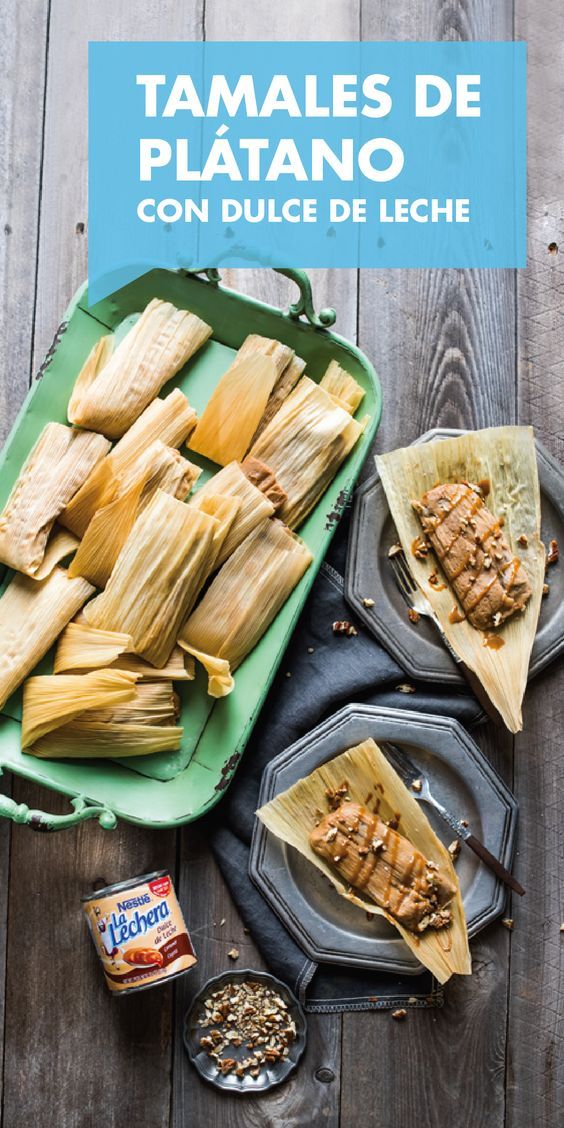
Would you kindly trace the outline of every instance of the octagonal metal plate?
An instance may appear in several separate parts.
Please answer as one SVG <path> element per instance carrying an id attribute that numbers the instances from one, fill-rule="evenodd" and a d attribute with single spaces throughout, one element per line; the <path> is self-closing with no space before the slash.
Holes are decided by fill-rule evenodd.
<path id="1" fill-rule="evenodd" d="M 411 711 L 388 709 L 351 703 L 276 757 L 265 769 L 261 785 L 260 806 L 333 757 L 371 736 L 385 750 L 386 741 L 405 748 L 412 760 L 428 776 L 433 794 L 456 816 L 467 819 L 474 834 L 509 868 L 513 854 L 518 809 L 516 800 L 463 727 L 454 720 Z M 291 847 L 274 836 L 257 819 L 254 830 L 249 867 L 250 876 L 304 952 L 314 961 L 377 969 L 404 974 L 419 974 L 423 969 L 393 927 L 379 915 L 369 919 L 365 913 L 339 896 L 327 878 Z M 503 912 L 507 890 L 464 844 L 456 866 L 471 937 Z M 448 846 L 454 834 L 426 803 L 423 808 L 440 840 Z"/>
<path id="2" fill-rule="evenodd" d="M 416 624 L 410 622 L 405 604 L 396 586 L 388 559 L 388 549 L 398 538 L 380 479 L 375 475 L 356 492 L 349 542 L 345 587 L 346 598 L 358 617 L 411 677 L 455 685 L 466 684 L 432 624 L 423 618 Z M 537 631 L 530 662 L 529 677 L 535 676 L 564 650 L 564 568 L 560 566 L 549 570 L 550 594 L 542 602 Z M 541 536 L 546 546 L 552 538 L 564 545 L 564 470 L 537 441 L 537 455 L 541 502 Z M 421 436 L 417 443 L 460 435 L 463 431 L 434 429 Z M 374 605 L 368 608 L 362 603 L 365 598 L 374 598 Z"/>

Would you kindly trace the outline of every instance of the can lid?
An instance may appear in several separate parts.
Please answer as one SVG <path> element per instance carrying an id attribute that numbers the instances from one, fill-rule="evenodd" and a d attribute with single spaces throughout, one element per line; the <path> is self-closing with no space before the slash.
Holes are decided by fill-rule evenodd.
<path id="1" fill-rule="evenodd" d="M 84 903 L 116 892 L 120 892 L 134 887 L 140 883 L 144 883 L 164 877 L 170 877 L 169 870 L 161 870 L 139 876 L 109 885 L 86 895 L 82 896 L 81 901 Z"/>

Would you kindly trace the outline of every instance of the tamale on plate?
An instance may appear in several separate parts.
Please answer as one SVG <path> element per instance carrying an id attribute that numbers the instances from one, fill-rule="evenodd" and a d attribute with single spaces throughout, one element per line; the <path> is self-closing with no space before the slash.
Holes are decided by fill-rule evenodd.
<path id="1" fill-rule="evenodd" d="M 328 878 L 338 893 L 366 913 L 383 915 L 397 930 L 413 953 L 443 983 L 453 974 L 470 974 L 471 966 L 465 917 L 459 885 L 449 852 L 436 836 L 424 812 L 371 738 L 331 759 L 258 810 L 256 815 L 271 832 L 301 853 Z M 372 881 L 359 888 L 352 882 L 366 876 L 370 868 Z M 364 832 L 376 829 L 367 843 Z M 371 890 L 381 903 L 366 895 Z M 377 832 L 382 822 L 385 828 L 379 836 Z"/>
<path id="2" fill-rule="evenodd" d="M 542 597 L 546 556 L 540 538 L 540 497 L 534 436 L 531 428 L 510 426 L 466 432 L 454 438 L 439 439 L 398 450 L 376 457 L 376 464 L 400 541 L 414 579 L 430 603 L 451 646 L 468 667 L 474 671 L 510 731 L 517 732 L 522 728 L 521 707 Z M 451 567 L 442 568 L 432 546 L 422 552 L 422 525 L 413 503 L 427 511 L 430 532 L 435 507 L 441 516 L 433 533 L 441 554 L 458 540 Z M 464 606 L 477 613 L 481 602 L 489 630 L 482 630 L 484 619 L 473 615 L 476 625 L 466 616 Z M 521 571 L 526 585 L 521 590 L 507 580 Z M 465 512 L 453 508 L 452 487 Z M 505 584 L 498 574 L 507 561 L 509 565 Z M 458 515 L 468 522 L 459 538 Z M 442 513 L 448 518 L 440 532 Z M 474 552 L 469 537 L 469 529 L 474 537 Z M 475 579 L 479 587 L 469 594 Z M 519 558 L 519 569 L 511 562 Z M 487 508 L 482 498 L 487 491 Z M 456 600 L 463 596 L 462 607 Z M 490 599 L 480 597 L 490 592 Z"/>

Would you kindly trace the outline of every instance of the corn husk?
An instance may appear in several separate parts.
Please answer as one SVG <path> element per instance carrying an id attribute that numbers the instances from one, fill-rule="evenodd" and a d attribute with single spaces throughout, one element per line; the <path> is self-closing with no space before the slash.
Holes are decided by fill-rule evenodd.
<path id="1" fill-rule="evenodd" d="M 37 740 L 86 712 L 103 707 L 108 708 L 133 699 L 135 695 L 135 686 L 137 675 L 129 672 L 101 670 L 82 675 L 52 675 L 32 677 L 26 681 L 23 693 L 22 724 L 22 748 L 28 748 Z"/>
<path id="2" fill-rule="evenodd" d="M 0 708 L 44 656 L 63 629 L 94 591 L 91 585 L 82 578 L 70 579 L 64 569 L 56 567 L 44 581 L 37 581 L 18 574 L 13 577 L 0 598 Z"/>
<path id="3" fill-rule="evenodd" d="M 31 578 L 37 581 L 47 578 L 56 566 L 72 553 L 76 552 L 79 545 L 79 539 L 73 534 L 67 530 L 54 525 L 41 563 Z"/>
<path id="4" fill-rule="evenodd" d="M 155 667 L 143 659 L 131 653 L 125 653 L 113 662 L 111 666 L 139 674 L 140 683 L 144 681 L 168 680 L 173 681 L 194 681 L 195 673 L 194 664 L 179 646 L 175 646 L 166 665 L 160 668 Z"/>
<path id="5" fill-rule="evenodd" d="M 340 366 L 336 360 L 332 360 L 320 382 L 320 386 L 331 395 L 336 402 L 353 416 L 366 393 L 353 377 Z"/>
<path id="6" fill-rule="evenodd" d="M 250 454 L 270 467 L 288 498 L 278 514 L 290 528 L 297 528 L 315 505 L 333 478 L 337 470 L 362 433 L 363 425 L 352 418 L 348 412 L 334 403 L 329 394 L 308 378 L 304 376 L 251 449 Z"/>
<path id="7" fill-rule="evenodd" d="M 83 623 L 70 622 L 60 636 L 54 658 L 54 673 L 59 674 L 71 671 L 86 671 L 110 666 L 131 648 L 132 641 L 129 635 L 122 633 L 98 630 Z"/>
<path id="8" fill-rule="evenodd" d="M 77 379 L 68 405 L 68 417 L 71 422 L 100 432 L 112 439 L 118 439 L 127 431 L 156 396 L 167 381 L 175 376 L 192 355 L 203 345 L 212 332 L 211 327 L 189 311 L 177 309 L 170 303 L 155 299 L 146 308 L 139 319 L 117 346 L 106 362 L 93 350 Z"/>
<path id="9" fill-rule="evenodd" d="M 252 334 L 247 337 L 238 351 L 233 362 L 216 387 L 189 442 L 190 448 L 223 465 L 242 458 L 250 446 L 262 420 L 274 390 L 294 358 L 293 350 L 276 340 Z"/>
<path id="10" fill-rule="evenodd" d="M 272 391 L 262 416 L 256 429 L 249 447 L 253 445 L 282 405 L 303 374 L 306 367 L 306 361 L 295 354 L 277 380 Z"/>
<path id="11" fill-rule="evenodd" d="M 177 751 L 184 731 L 177 727 L 178 703 L 170 681 L 136 684 L 136 674 L 117 669 L 98 671 L 82 675 L 60 675 L 50 678 L 30 679 L 25 686 L 22 734 L 22 743 L 29 753 L 41 757 L 70 757 L 75 758 L 144 755 L 160 751 Z"/>
<path id="12" fill-rule="evenodd" d="M 540 539 L 540 497 L 533 430 L 526 427 L 500 427 L 465 433 L 458 437 L 418 444 L 377 457 L 376 463 L 401 543 L 414 578 L 431 605 L 449 642 L 460 657 L 476 674 L 510 731 L 516 732 L 522 729 L 521 705 L 526 685 L 530 658 L 541 604 L 546 555 Z M 470 481 L 478 483 L 484 480 L 491 482 L 487 506 L 498 517 L 504 517 L 504 534 L 512 550 L 521 560 L 531 583 L 532 595 L 523 613 L 510 618 L 498 632 L 504 643 L 500 649 L 490 649 L 484 635 L 466 620 L 452 624 L 449 618 L 455 602 L 452 590 L 447 583 L 441 592 L 429 583 L 429 574 L 440 569 L 432 551 L 425 560 L 416 559 L 411 550 L 414 539 L 421 535 L 421 524 L 411 504 L 438 482 Z M 525 549 L 517 542 L 522 533 L 529 539 Z"/>
<path id="13" fill-rule="evenodd" d="M 99 630 L 89 626 L 84 622 L 70 622 L 60 637 L 54 657 L 54 673 L 79 672 L 87 672 L 91 670 L 112 667 L 137 674 L 140 682 L 148 680 L 159 680 L 184 681 L 193 680 L 194 674 L 193 669 L 187 665 L 187 657 L 179 646 L 175 646 L 168 662 L 164 667 L 158 669 L 131 652 L 132 640 L 130 636 L 123 633 Z"/>
<path id="14" fill-rule="evenodd" d="M 270 831 L 297 850 L 328 878 L 339 894 L 366 912 L 382 915 L 396 928 L 414 955 L 443 983 L 453 974 L 471 974 L 471 964 L 464 911 L 457 877 L 449 854 L 435 834 L 421 807 L 409 792 L 374 741 L 369 739 L 329 761 L 276 797 L 257 811 L 257 816 Z M 319 812 L 327 809 L 326 790 L 337 788 L 347 780 L 349 798 L 364 805 L 367 794 L 377 791 L 380 801 L 379 816 L 385 820 L 400 814 L 399 831 L 427 858 L 434 862 L 455 884 L 457 891 L 449 906 L 453 919 L 451 926 L 437 931 L 427 930 L 416 935 L 402 927 L 391 915 L 344 883 L 335 869 L 311 849 L 309 836 L 319 818 Z"/>
<path id="15" fill-rule="evenodd" d="M 242 359 L 237 355 L 233 363 L 216 386 L 188 442 L 189 448 L 223 466 L 234 460 L 242 460 L 249 447 L 277 379 L 276 365 L 272 356 L 255 353 Z"/>
<path id="16" fill-rule="evenodd" d="M 168 448 L 177 448 L 184 442 L 196 424 L 197 416 L 186 397 L 178 388 L 164 399 L 154 400 L 90 476 L 61 515 L 60 522 L 78 536 L 83 537 L 95 512 L 112 502 L 117 494 L 121 483 L 127 482 L 130 475 L 134 475 L 139 461 L 158 440 Z M 198 469 L 185 460 L 185 465 L 194 472 Z M 193 485 L 200 474 L 195 474 Z"/>
<path id="17" fill-rule="evenodd" d="M 134 652 L 158 667 L 164 666 L 169 659 L 182 623 L 193 604 L 214 559 L 214 537 L 219 525 L 215 518 L 188 506 L 158 490 L 136 522 L 119 556 L 104 592 L 86 606 L 84 614 L 88 624 L 97 628 L 130 634 Z"/>
<path id="18" fill-rule="evenodd" d="M 158 441 L 140 455 L 137 461 L 119 480 L 116 496 L 109 504 L 96 511 L 90 522 L 69 570 L 70 575 L 82 575 L 99 588 L 104 587 L 136 519 L 159 488 L 181 500 L 185 497 L 201 473 L 200 469 L 185 459 L 175 450 Z"/>
<path id="19" fill-rule="evenodd" d="M 274 514 L 274 506 L 261 491 L 250 482 L 238 463 L 234 461 L 218 472 L 194 494 L 188 503 L 190 507 L 201 509 L 209 497 L 216 495 L 235 498 L 242 503 L 220 549 L 215 561 L 215 567 L 220 567 L 258 524 Z"/>
<path id="20" fill-rule="evenodd" d="M 107 439 L 91 432 L 81 432 L 61 424 L 52 422 L 46 425 L 26 461 L 11 492 L 0 518 L 0 561 L 28 575 L 34 575 L 41 566 L 53 524 L 65 507 L 109 449 Z"/>
<path id="21" fill-rule="evenodd" d="M 220 570 L 196 609 L 184 625 L 178 639 L 179 645 L 205 666 L 209 675 L 208 693 L 213 696 L 224 695 L 233 687 L 228 678 L 260 639 L 312 561 L 312 556 L 303 541 L 277 520 L 265 520 L 251 532 Z M 217 660 L 226 661 L 229 668 L 217 667 Z"/>

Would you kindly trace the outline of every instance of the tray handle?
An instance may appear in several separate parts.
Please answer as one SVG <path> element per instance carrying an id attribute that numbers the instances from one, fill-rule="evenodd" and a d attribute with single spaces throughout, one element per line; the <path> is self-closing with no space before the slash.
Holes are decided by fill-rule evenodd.
<path id="1" fill-rule="evenodd" d="M 307 272 L 302 269 L 272 267 L 274 271 L 288 278 L 296 284 L 300 292 L 298 300 L 290 305 L 286 313 L 292 320 L 298 320 L 303 315 L 314 328 L 330 328 L 336 321 L 336 311 L 331 308 L 322 308 L 317 315 L 314 308 L 311 282 Z M 206 270 L 196 271 L 185 270 L 186 274 L 205 274 L 210 284 L 217 285 L 221 282 L 221 276 L 217 268 L 210 268 Z"/>
<path id="2" fill-rule="evenodd" d="M 0 794 L 0 818 L 7 818 L 16 824 L 25 825 L 36 831 L 49 832 L 70 828 L 88 819 L 97 818 L 101 827 L 106 830 L 116 829 L 117 821 L 116 815 L 106 807 L 90 804 L 82 795 L 71 800 L 73 812 L 65 815 L 53 814 L 31 809 L 25 804 L 19 804 L 5 794 Z"/>

